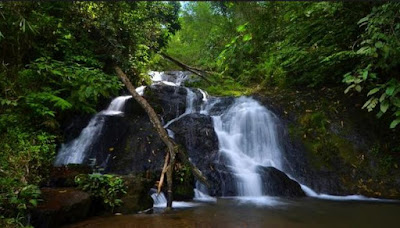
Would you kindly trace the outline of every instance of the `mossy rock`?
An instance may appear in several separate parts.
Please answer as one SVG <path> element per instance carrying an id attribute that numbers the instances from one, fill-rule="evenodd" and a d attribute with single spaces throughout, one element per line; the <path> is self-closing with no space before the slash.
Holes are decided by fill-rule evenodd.
<path id="1" fill-rule="evenodd" d="M 175 168 L 174 177 L 173 194 L 174 192 L 174 200 L 181 201 L 185 201 L 192 200 L 194 196 L 194 177 L 191 170 L 190 166 L 181 164 L 182 163 L 177 163 Z"/>
<path id="2" fill-rule="evenodd" d="M 153 200 L 149 194 L 149 190 L 153 187 L 154 182 L 150 179 L 145 178 L 140 175 L 127 175 L 122 177 L 127 188 L 127 192 L 121 199 L 123 203 L 122 205 L 113 211 L 125 214 L 129 214 L 134 213 L 148 209 L 153 207 Z"/>
<path id="3" fill-rule="evenodd" d="M 92 172 L 92 168 L 90 166 L 77 164 L 69 164 L 65 166 L 55 167 L 53 167 L 50 171 L 49 186 L 54 187 L 73 187 L 77 186 L 75 182 L 75 176 L 76 176 L 80 174 L 88 174 Z"/>

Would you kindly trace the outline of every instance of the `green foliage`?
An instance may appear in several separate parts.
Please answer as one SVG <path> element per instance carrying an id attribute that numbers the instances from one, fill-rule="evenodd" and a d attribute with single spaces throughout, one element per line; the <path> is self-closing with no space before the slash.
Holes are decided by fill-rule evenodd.
<path id="1" fill-rule="evenodd" d="M 400 123 L 398 66 L 400 61 L 399 24 L 399 3 L 366 3 L 354 4 L 346 2 L 283 2 L 207 3 L 188 3 L 181 15 L 182 28 L 172 39 L 168 47 L 168 53 L 185 61 L 189 64 L 213 70 L 223 75 L 220 82 L 228 85 L 215 85 L 207 89 L 218 94 L 230 94 L 230 78 L 243 86 L 254 87 L 254 85 L 275 86 L 297 89 L 330 87 L 340 85 L 344 82 L 349 85 L 345 93 L 353 90 L 368 93 L 369 100 L 363 106 L 369 110 L 379 109 L 378 118 L 387 112 L 393 120 L 389 127 L 394 128 Z M 225 89 L 227 93 L 220 91 Z"/>
<path id="2" fill-rule="evenodd" d="M 210 84 L 204 81 L 198 81 L 190 83 L 186 83 L 186 86 L 200 88 L 206 91 L 211 95 L 218 96 L 235 96 L 250 95 L 252 90 L 244 86 L 236 81 L 230 77 L 223 77 L 222 79 L 221 75 L 209 75 L 208 79 L 209 79 L 213 82 Z"/>
<path id="3" fill-rule="evenodd" d="M 345 92 L 352 90 L 361 92 L 364 88 L 368 90 L 367 95 L 369 98 L 362 107 L 371 111 L 378 108 L 378 117 L 382 116 L 386 113 L 390 113 L 393 120 L 390 125 L 390 128 L 395 128 L 400 122 L 400 83 L 398 79 L 398 67 L 400 63 L 400 41 L 398 38 L 400 35 L 400 25 L 399 23 L 400 15 L 398 15 L 400 8 L 400 3 L 387 3 L 378 7 L 374 7 L 371 13 L 360 19 L 358 23 L 360 27 L 366 30 L 361 36 L 360 44 L 353 54 L 362 59 L 352 72 L 346 74 L 343 81 L 349 85 Z"/>
<path id="4" fill-rule="evenodd" d="M 100 69 L 92 67 L 88 67 L 87 64 L 72 62 L 63 62 L 54 60 L 47 58 L 40 58 L 28 65 L 28 68 L 20 72 L 20 76 L 23 81 L 31 85 L 38 85 L 35 89 L 40 91 L 27 91 L 26 100 L 27 105 L 34 111 L 41 108 L 55 111 L 56 110 L 63 111 L 71 109 L 83 112 L 95 112 L 95 105 L 100 97 L 109 97 L 117 94 L 118 90 L 122 88 L 122 85 L 115 76 L 106 74 Z"/>
<path id="5" fill-rule="evenodd" d="M 121 196 L 126 193 L 126 187 L 122 178 L 113 175 L 107 174 L 94 173 L 87 175 L 81 174 L 75 177 L 75 181 L 82 190 L 88 192 L 93 196 L 102 200 L 103 204 L 112 209 L 113 211 L 116 206 L 120 206 L 122 203 Z"/>
<path id="6" fill-rule="evenodd" d="M 7 133 L 2 133 L 0 141 L 1 148 L 0 161 L 0 213 L 5 216 L 5 220 L 9 222 L 13 221 L 17 224 L 28 224 L 27 215 L 31 209 L 37 205 L 40 193 L 38 186 L 41 182 L 45 180 L 49 172 L 55 152 L 54 136 L 42 131 L 34 131 L 27 129 L 22 129 L 13 127 L 9 127 Z"/>
<path id="7" fill-rule="evenodd" d="M 223 48 L 223 44 L 231 38 L 224 35 L 227 30 L 235 29 L 229 27 L 227 18 L 223 15 L 215 12 L 217 11 L 212 8 L 212 2 L 190 2 L 185 4 L 185 8 L 180 17 L 181 29 L 174 35 L 169 43 L 168 54 L 182 60 L 186 63 L 193 66 L 200 65 L 207 69 L 211 69 L 216 67 L 215 58 L 220 53 Z"/>
<path id="8" fill-rule="evenodd" d="M 114 65 L 121 66 L 136 86 L 142 83 L 155 54 L 165 46 L 170 36 L 179 28 L 178 17 L 179 3 L 173 2 L 109 2 L 0 2 L 0 137 L 1 152 L 0 157 L 1 192 L 0 197 L 1 227 L 29 225 L 25 222 L 29 211 L 36 203 L 37 196 L 33 194 L 23 194 L 27 189 L 40 186 L 45 180 L 54 157 L 56 144 L 62 142 L 60 126 L 67 119 L 76 114 L 95 112 L 100 102 L 118 94 L 122 88 L 122 84 L 115 75 Z M 106 204 L 114 207 L 117 203 L 110 191 Z M 111 189 L 118 189 L 118 180 L 111 180 L 114 185 Z M 3 220 L 10 224 L 3 225 Z"/>

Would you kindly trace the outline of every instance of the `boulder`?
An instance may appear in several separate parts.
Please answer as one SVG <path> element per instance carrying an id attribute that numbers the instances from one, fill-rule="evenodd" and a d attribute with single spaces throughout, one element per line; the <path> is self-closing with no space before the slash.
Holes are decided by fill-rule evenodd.
<path id="1" fill-rule="evenodd" d="M 195 113 L 197 114 L 190 114 L 173 123 L 168 128 L 174 132 L 176 142 L 184 146 L 185 147 L 192 162 L 193 162 L 202 170 L 209 169 L 209 164 L 214 161 L 218 152 L 218 140 L 216 135 L 214 129 L 211 117 L 204 115 Z"/>
<path id="2" fill-rule="evenodd" d="M 299 184 L 295 181 L 291 179 L 283 172 L 273 167 L 267 167 L 259 166 L 257 169 L 258 173 L 260 174 L 263 186 L 263 194 L 266 195 L 272 196 L 293 197 L 304 197 L 305 195 Z"/>
<path id="3" fill-rule="evenodd" d="M 179 116 L 185 112 L 186 106 L 186 99 L 187 91 L 185 88 L 181 87 L 162 85 L 153 85 L 146 89 L 144 93 L 144 97 L 152 106 L 157 113 L 161 115 L 162 119 L 166 122 Z"/>
<path id="4" fill-rule="evenodd" d="M 153 200 L 148 193 L 150 188 L 152 188 L 155 182 L 150 179 L 145 178 L 138 175 L 134 176 L 135 175 L 127 175 L 122 177 L 127 188 L 127 192 L 121 199 L 123 203 L 122 205 L 113 211 L 125 214 L 135 213 L 141 211 L 152 208 L 153 204 Z"/>
<path id="5" fill-rule="evenodd" d="M 169 129 L 174 132 L 176 142 L 184 146 L 186 149 L 191 161 L 197 166 L 208 179 L 212 186 L 209 190 L 209 193 L 214 196 L 233 196 L 236 192 L 233 180 L 233 175 L 229 169 L 223 164 L 227 163 L 220 161 L 224 160 L 218 152 L 218 140 L 213 127 L 212 118 L 209 116 L 195 113 L 197 114 L 190 114 L 184 117 L 170 125 Z"/>
<path id="6" fill-rule="evenodd" d="M 88 174 L 92 172 L 92 168 L 90 166 L 84 165 L 74 164 L 70 164 L 66 166 L 55 167 L 51 167 L 50 174 L 48 186 L 51 187 L 72 187 L 76 186 L 75 180 L 75 176 L 79 174 Z"/>
<path id="7" fill-rule="evenodd" d="M 86 218 L 89 215 L 91 206 L 91 199 L 89 194 L 85 192 L 79 190 L 75 188 L 41 188 L 43 200 L 33 212 L 32 215 L 32 223 L 34 227 L 43 228 L 48 228 L 58 227 L 64 224 L 76 222 Z"/>
<path id="8" fill-rule="evenodd" d="M 221 162 L 215 161 L 210 165 L 211 169 L 210 171 L 205 172 L 208 179 L 212 187 L 208 190 L 210 195 L 213 196 L 236 196 L 238 195 L 235 177 L 235 175 L 231 170 L 226 164 Z"/>
<path id="9" fill-rule="evenodd" d="M 126 114 L 122 116 L 108 116 L 104 118 L 104 125 L 99 137 L 91 146 L 89 150 L 89 156 L 85 159 L 85 163 L 89 164 L 93 161 L 95 161 L 96 166 L 102 168 L 107 173 L 112 173 L 121 175 L 125 175 L 133 173 L 137 174 L 149 172 L 157 172 L 161 171 L 165 154 L 165 146 L 162 142 L 147 116 L 139 115 L 130 115 Z"/>

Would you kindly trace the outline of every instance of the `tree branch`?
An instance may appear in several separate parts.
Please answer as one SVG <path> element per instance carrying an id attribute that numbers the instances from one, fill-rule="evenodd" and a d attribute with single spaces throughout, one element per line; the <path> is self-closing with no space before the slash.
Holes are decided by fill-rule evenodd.
<path id="1" fill-rule="evenodd" d="M 166 59 L 172 62 L 178 66 L 200 77 L 206 81 L 210 84 L 211 82 L 210 80 L 206 78 L 205 74 L 211 72 L 207 72 L 198 68 L 187 65 L 180 61 L 164 53 L 160 53 L 161 56 Z"/>
<path id="2" fill-rule="evenodd" d="M 119 66 L 115 66 L 114 68 L 118 76 L 122 81 L 125 85 L 132 96 L 141 106 L 146 111 L 153 126 L 156 130 L 159 136 L 164 143 L 167 147 L 169 154 L 166 155 L 165 162 L 161 175 L 158 187 L 158 192 L 161 188 L 163 183 L 165 173 L 167 174 L 168 194 L 167 208 L 171 209 L 172 205 L 172 200 L 173 196 L 172 191 L 172 187 L 173 183 L 172 178 L 175 161 L 176 153 L 180 155 L 181 160 L 191 166 L 194 174 L 198 179 L 208 186 L 209 186 L 207 179 L 203 176 L 201 172 L 195 165 L 191 163 L 177 144 L 168 136 L 167 132 L 164 128 L 157 114 L 148 102 L 140 95 L 136 92 L 135 88 L 130 81 L 126 75 Z"/>

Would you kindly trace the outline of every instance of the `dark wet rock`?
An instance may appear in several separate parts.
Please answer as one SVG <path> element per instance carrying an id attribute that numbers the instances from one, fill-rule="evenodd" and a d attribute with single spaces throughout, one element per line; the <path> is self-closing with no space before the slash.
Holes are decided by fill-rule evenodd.
<path id="1" fill-rule="evenodd" d="M 145 111 L 141 106 L 135 99 L 132 98 L 127 100 L 126 101 L 124 108 L 123 107 L 124 116 L 143 116 L 147 115 Z M 148 89 L 146 86 L 145 91 Z"/>
<path id="2" fill-rule="evenodd" d="M 218 151 L 218 140 L 214 130 L 212 120 L 210 116 L 199 114 L 190 114 L 170 125 L 169 129 L 171 129 L 175 134 L 175 140 L 186 148 L 191 161 L 198 167 L 209 180 L 212 186 L 209 190 L 211 195 L 224 196 L 228 196 L 235 195 L 236 190 L 233 181 L 233 177 L 231 172 L 224 164 L 219 162 L 220 158 Z"/>
<path id="3" fill-rule="evenodd" d="M 212 196 L 234 196 L 238 195 L 235 177 L 235 175 L 231 170 L 226 164 L 228 164 L 216 161 L 210 165 L 210 169 L 204 172 L 212 186 L 209 190 L 209 194 Z"/>
<path id="4" fill-rule="evenodd" d="M 53 187 L 72 187 L 76 186 L 75 180 L 75 176 L 79 174 L 88 174 L 92 172 L 92 168 L 90 166 L 84 165 L 72 164 L 70 164 L 66 166 L 54 167 L 50 170 L 50 174 L 48 186 Z"/>
<path id="5" fill-rule="evenodd" d="M 124 115 L 126 116 L 110 116 L 105 119 L 105 123 L 101 135 L 96 142 L 92 145 L 90 155 L 86 160 L 87 163 L 94 159 L 97 166 L 102 167 L 105 172 L 119 174 L 123 175 L 133 173 L 142 173 L 150 171 L 152 172 L 161 171 L 165 153 L 165 147 L 152 125 L 146 116 Z"/>
<path id="6" fill-rule="evenodd" d="M 93 115 L 87 114 L 83 114 L 79 115 L 74 115 L 63 122 L 64 124 L 60 125 L 63 132 L 64 142 L 68 143 L 79 136 L 82 130 L 86 127 Z"/>
<path id="7" fill-rule="evenodd" d="M 122 177 L 127 188 L 127 192 L 121 199 L 123 203 L 121 206 L 115 209 L 115 212 L 126 214 L 134 213 L 148 209 L 153 207 L 153 201 L 148 193 L 149 189 L 153 187 L 154 183 L 151 179 L 144 178 L 139 175 L 127 175 Z"/>
<path id="8" fill-rule="evenodd" d="M 263 194 L 266 195 L 272 196 L 293 197 L 304 197 L 305 195 L 299 184 L 295 181 L 291 179 L 283 172 L 273 167 L 265 167 L 259 166 L 257 171 L 260 175 L 262 181 L 263 187 Z"/>
<path id="9" fill-rule="evenodd" d="M 234 103 L 235 99 L 235 97 L 210 97 L 208 101 L 209 104 L 212 104 L 209 110 L 206 111 L 208 111 L 210 115 L 220 115 L 228 109 Z"/>
<path id="10" fill-rule="evenodd" d="M 183 114 L 186 109 L 186 105 L 187 89 L 183 87 L 172 86 L 157 84 L 146 88 L 144 93 L 144 97 L 152 106 L 156 112 L 160 115 L 162 120 L 166 123 L 171 120 Z M 198 111 L 200 108 L 202 95 L 200 91 L 196 89 L 191 91 L 194 92 L 197 98 L 194 102 L 194 106 Z"/>
<path id="11" fill-rule="evenodd" d="M 169 126 L 169 129 L 173 131 L 177 142 L 185 147 L 192 162 L 193 162 L 201 169 L 207 168 L 210 161 L 213 161 L 218 152 L 218 140 L 214 130 L 212 120 L 210 116 L 199 114 L 189 114 Z"/>
<path id="12" fill-rule="evenodd" d="M 187 92 L 185 88 L 181 87 L 162 85 L 153 85 L 145 90 L 144 94 L 144 98 L 151 104 L 155 111 L 161 115 L 162 119 L 166 122 L 177 117 L 185 112 L 186 104 L 186 98 Z"/>
<path id="13" fill-rule="evenodd" d="M 90 195 L 88 193 L 78 190 L 74 188 L 41 188 L 43 201 L 37 207 L 32 214 L 32 223 L 34 227 L 43 228 L 47 228 L 60 227 L 61 225 L 76 222 L 81 220 L 87 217 L 90 213 L 91 201 Z"/>

